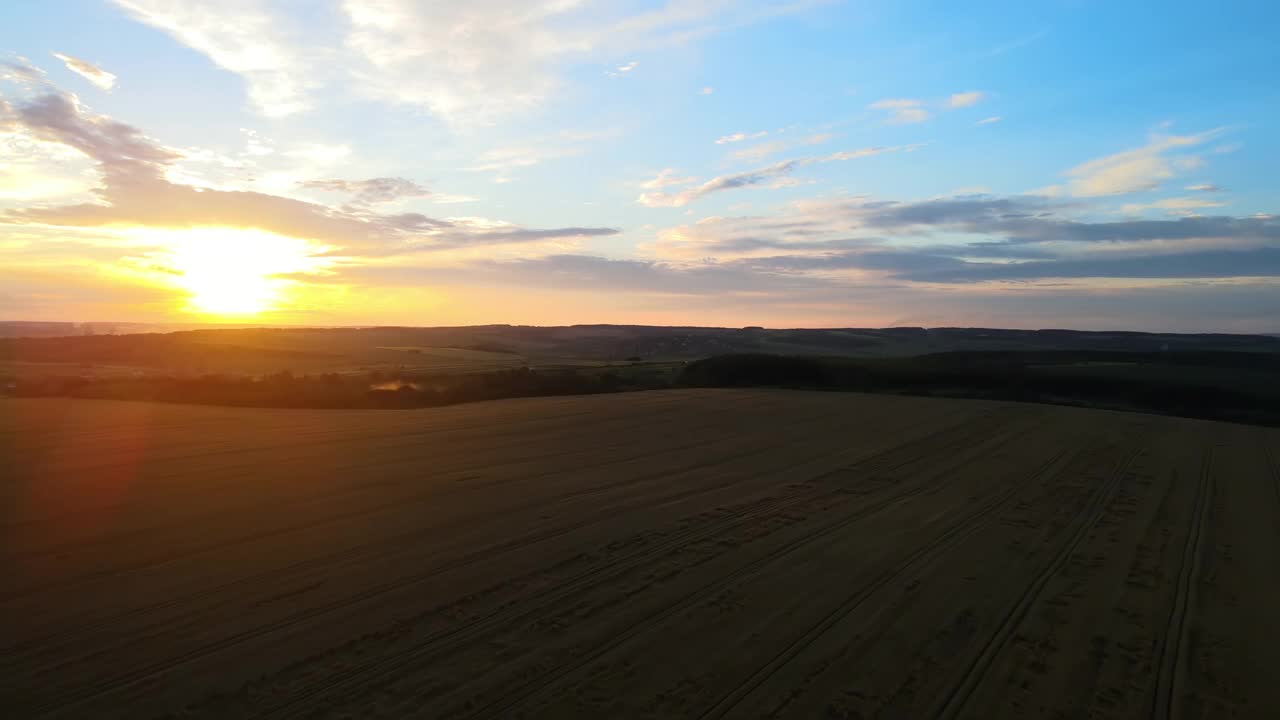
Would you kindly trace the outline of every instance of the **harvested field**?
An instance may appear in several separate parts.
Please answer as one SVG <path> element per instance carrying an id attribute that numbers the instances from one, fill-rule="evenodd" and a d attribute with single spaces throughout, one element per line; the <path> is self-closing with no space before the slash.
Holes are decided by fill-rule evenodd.
<path id="1" fill-rule="evenodd" d="M 296 411 L 64 400 L 0 401 L 0 706 L 10 718 L 397 718 L 401 717 L 1268 718 L 1280 717 L 1280 624 L 1275 621 L 1280 572 L 1280 431 L 1195 420 L 1023 404 L 828 393 L 699 390 L 517 400 L 412 411 Z"/>

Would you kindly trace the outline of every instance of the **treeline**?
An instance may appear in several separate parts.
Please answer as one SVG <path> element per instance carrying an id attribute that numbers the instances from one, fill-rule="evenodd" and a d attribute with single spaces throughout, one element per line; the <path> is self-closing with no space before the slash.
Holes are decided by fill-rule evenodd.
<path id="1" fill-rule="evenodd" d="M 1205 353 L 1009 352 L 971 353 L 957 352 L 907 358 L 869 359 L 798 357 L 756 354 L 718 356 L 689 363 L 681 376 L 681 385 L 700 387 L 764 387 L 892 393 L 1039 402 L 1147 411 L 1182 416 L 1280 426 L 1280 359 L 1246 353 Z M 1243 370 L 1261 373 L 1258 387 L 1242 388 L 1237 375 Z M 1119 366 L 1111 374 L 1107 362 Z M 1206 373 L 1217 381 L 1205 382 Z"/>
<path id="2" fill-rule="evenodd" d="M 130 377 L 51 377 L 11 380 L 6 385 L 8 394 L 20 397 L 65 397 L 151 401 L 252 407 L 325 408 L 417 408 L 505 398 L 604 393 L 639 388 L 612 372 L 542 371 L 520 368 L 510 370 L 452 375 L 410 375 L 382 373 L 297 375 L 286 371 L 255 378 L 229 375 L 185 377 L 151 375 Z"/>
<path id="3" fill-rule="evenodd" d="M 1280 426 L 1280 356 L 1238 352 L 1007 351 L 1003 352 L 956 352 L 897 358 L 854 358 L 744 354 L 721 355 L 690 362 L 589 368 L 517 369 L 459 374 L 352 373 L 296 375 L 287 371 L 254 378 L 236 375 L 11 378 L 0 385 L 7 394 L 24 397 L 74 397 L 258 407 L 328 408 L 417 408 L 507 398 L 604 393 L 670 387 L 766 387 L 963 397 L 1063 404 L 1144 411 L 1183 416 Z"/>

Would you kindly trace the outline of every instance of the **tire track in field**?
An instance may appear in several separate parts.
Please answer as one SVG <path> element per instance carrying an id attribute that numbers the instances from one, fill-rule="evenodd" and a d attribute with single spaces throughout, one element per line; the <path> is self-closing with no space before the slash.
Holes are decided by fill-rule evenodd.
<path id="1" fill-rule="evenodd" d="M 326 469 L 331 473 L 354 470 L 364 474 L 374 469 L 419 462 L 420 458 L 380 460 L 368 456 L 379 458 L 426 444 L 444 444 L 456 437 L 493 426 L 482 421 L 463 426 L 435 423 L 427 428 L 413 428 L 409 433 L 401 426 L 378 428 L 386 432 L 352 434 L 350 425 L 334 432 L 343 436 L 327 442 L 315 441 L 308 434 L 333 434 L 324 429 L 308 431 L 306 443 L 291 442 L 283 447 L 296 452 L 284 457 L 274 454 L 268 459 L 274 464 L 308 460 L 315 445 L 322 445 L 329 451 L 348 445 L 358 447 L 365 456 L 353 464 L 334 464 Z M 537 424 L 594 414 L 590 409 L 585 411 L 548 417 L 519 415 L 514 418 L 497 418 L 506 422 L 498 426 L 499 432 L 487 432 L 484 437 L 500 448 L 541 445 L 541 436 L 529 434 L 551 432 L 573 423 Z M 613 413 L 593 423 L 593 431 L 601 432 L 614 424 L 623 426 L 613 430 L 613 434 L 624 434 L 634 426 L 652 425 L 659 417 L 680 413 L 683 407 L 679 397 L 665 397 L 645 403 L 644 416 L 637 418 L 636 413 Z M 176 455 L 163 457 L 148 456 L 148 462 L 208 460 L 219 456 L 236 456 L 248 452 L 262 452 L 281 447 L 279 443 L 247 447 L 233 443 L 229 449 L 224 441 L 221 449 L 189 455 L 186 451 Z M 118 509 L 118 502 L 86 511 L 65 510 L 35 518 L 0 523 L 0 529 L 29 527 L 69 520 L 80 515 Z M 202 484 L 201 490 L 214 490 L 243 483 L 243 471 L 260 471 L 263 459 L 257 458 L 240 464 L 219 466 L 221 476 L 231 476 L 229 480 Z M 452 473 L 471 472 L 558 458 L 580 453 L 581 449 L 569 449 L 477 467 L 469 467 Z M 61 474 L 88 475 L 133 466 L 109 463 L 76 470 L 58 469 Z M 326 495 L 291 499 L 295 505 L 360 491 L 361 485 L 345 485 Z M 158 510 L 180 503 L 190 504 L 190 492 L 162 497 L 154 501 Z M 256 507 L 251 501 L 190 517 L 203 519 Z M 162 485 L 166 480 L 186 480 L 187 470 L 176 470 L 170 473 L 150 476 L 150 483 Z M 135 536 L 142 532 L 173 527 L 173 522 L 111 536 L 111 540 Z M 722 426 L 721 417 L 732 410 L 718 412 L 693 431 Z M 47 554 L 67 550 L 90 541 L 79 541 L 33 552 Z M 739 404 L 750 408 L 769 398 L 733 398 Z M 523 442 L 518 445 L 501 441 L 511 436 Z M 86 451 L 84 455 L 102 454 Z"/>
<path id="2" fill-rule="evenodd" d="M 397 429 L 394 433 L 357 435 L 323 443 L 329 452 L 344 445 L 358 446 L 366 456 L 350 464 L 336 464 L 325 468 L 330 474 L 353 470 L 365 473 L 373 469 L 411 462 L 420 462 L 421 458 L 396 459 L 379 462 L 366 457 L 376 451 L 375 457 L 382 457 L 427 443 L 443 444 L 459 435 L 466 437 L 468 432 L 485 428 L 483 422 L 468 426 L 445 428 L 443 435 L 433 435 L 434 429 L 407 433 Z M 633 414 L 623 414 L 598 420 L 592 427 L 599 433 L 615 422 L 625 426 L 610 432 L 624 435 L 630 427 L 653 424 L 658 417 L 681 412 L 680 404 L 673 401 L 650 408 L 648 414 L 639 419 Z M 36 518 L 0 523 L 0 529 L 25 527 L 69 520 L 77 516 L 117 509 L 125 502 L 121 501 L 89 510 L 65 510 Z M 249 447 L 237 446 L 192 455 L 182 454 L 165 458 L 148 457 L 148 462 L 181 461 L 186 464 L 221 456 L 234 456 L 249 452 L 271 451 L 280 444 Z M 231 479 L 202 485 L 200 489 L 206 491 L 243 483 L 242 471 L 260 471 L 262 459 L 255 459 L 236 465 L 219 465 L 220 473 Z M 455 474 L 557 458 L 582 452 L 580 448 L 541 454 L 518 460 L 456 470 Z M 282 457 L 274 453 L 270 459 L 273 464 L 308 460 L 319 442 L 309 439 L 304 443 L 292 442 L 286 447 L 297 452 Z M 257 503 L 249 502 L 184 518 L 182 523 L 194 519 L 206 519 L 255 507 Z M 486 434 L 485 440 L 519 437 L 527 445 L 538 445 L 539 437 L 529 438 L 528 431 L 516 431 Z M 362 485 L 345 485 L 330 494 L 294 499 L 294 503 L 308 503 L 360 490 Z M 78 474 L 85 475 L 132 467 L 132 464 L 112 464 L 76 470 Z M 117 534 L 105 539 L 116 540 L 174 526 L 169 523 Z M 148 481 L 155 483 L 186 478 L 188 470 L 176 470 L 168 474 L 151 476 Z M 104 538 L 95 538 L 90 541 L 61 545 L 35 552 L 46 554 L 65 551 L 79 544 L 102 542 Z M 189 502 L 189 498 L 175 494 L 156 501 L 161 506 L 178 502 Z M 722 425 L 717 418 L 689 431 L 699 431 Z M 495 447 L 512 448 L 510 443 L 496 442 Z M 391 441 L 384 445 L 370 445 L 371 441 Z"/>
<path id="3" fill-rule="evenodd" d="M 527 482 L 565 473 L 565 469 L 559 468 L 460 487 L 433 485 L 429 490 L 398 497 L 390 501 L 328 516 L 298 525 L 275 528 L 199 546 L 171 556 L 156 558 L 129 566 L 99 570 L 56 582 L 0 595 L 0 603 L 52 590 L 57 590 L 109 576 L 137 573 L 202 554 L 282 535 L 309 530 L 328 524 L 376 514 L 389 508 L 402 507 L 409 503 L 477 492 L 491 487 L 518 482 Z M 453 474 L 462 474 L 581 453 L 579 448 L 471 469 L 460 469 Z M 726 435 L 718 438 L 703 439 L 662 449 L 667 453 L 706 447 L 740 440 L 736 435 Z M 576 468 L 577 472 L 599 469 L 649 457 L 654 451 L 647 451 Z M 381 463 L 363 463 L 331 469 L 358 470 L 362 472 L 392 464 L 421 463 L 421 457 Z M 183 519 L 185 523 L 208 519 L 218 514 L 235 516 L 240 509 L 229 509 Z M 58 547 L 15 556 L 25 559 L 67 551 L 69 546 Z M 718 457 L 711 460 L 703 460 L 677 472 L 685 472 L 720 462 L 725 458 Z M 81 541 L 79 545 L 119 540 L 119 536 Z M 830 421 L 827 415 L 819 415 L 803 422 L 817 424 Z M 767 453 L 771 448 L 762 442 L 752 454 Z M 608 487 L 624 485 L 638 480 L 634 478 L 614 483 Z M 154 526 L 138 533 L 161 530 L 169 526 Z M 714 420 L 696 430 L 717 426 L 719 422 Z M 337 492 L 316 500 L 340 496 L 344 492 Z M 741 458 L 743 453 L 735 452 L 726 457 Z M 652 476 L 668 475 L 670 470 L 664 470 Z M 360 490 L 361 486 L 354 486 L 347 492 Z"/>
<path id="4" fill-rule="evenodd" d="M 1122 459 L 1111 478 L 1095 492 L 1086 505 L 1072 520 L 1079 523 L 1075 531 L 1055 556 L 1032 580 L 1005 616 L 988 641 L 972 660 L 958 682 L 945 694 L 933 716 L 937 719 L 958 717 L 987 673 L 998 654 L 1005 648 L 1016 629 L 1035 604 L 1044 588 L 1083 543 L 1090 531 L 1100 519 L 1125 477 L 1132 462 L 1142 451 L 1144 445 L 1135 443 L 1134 449 Z"/>
<path id="5" fill-rule="evenodd" d="M 450 525 L 407 532 L 329 554 L 274 568 L 186 594 L 65 629 L 57 633 L 29 639 L 3 649 L 1 657 L 82 633 L 113 625 L 125 620 L 213 594 L 266 581 L 279 581 L 281 575 L 324 566 L 336 561 L 348 562 L 370 556 L 385 558 L 385 548 L 403 547 L 407 543 L 429 534 L 447 534 L 451 528 L 468 526 L 472 521 L 468 519 Z M 727 458 L 738 459 L 760 455 L 772 449 L 762 445 L 758 450 L 705 460 L 676 469 L 660 471 L 584 490 L 574 490 L 513 508 L 504 508 L 504 512 L 526 511 L 571 499 L 576 499 L 658 480 L 682 476 L 720 463 Z M 728 481 L 712 485 L 702 484 L 690 489 L 657 497 L 647 497 L 641 502 L 613 510 L 621 512 L 648 505 L 673 502 L 700 494 L 712 492 L 758 477 L 760 473 L 737 478 L 730 472 Z M 517 539 L 513 547 L 517 548 L 564 534 L 600 522 L 603 518 L 598 516 L 576 523 Z M 826 417 L 814 417 L 808 423 L 815 424 L 827 421 Z M 502 552 L 498 546 L 491 546 L 488 550 Z M 196 611 L 179 619 L 200 614 Z"/>
<path id="6" fill-rule="evenodd" d="M 119 567 L 78 576 L 57 585 L 47 585 L 0 596 L 2 602 L 71 584 L 89 581 L 105 576 L 138 573 L 163 565 L 183 560 L 195 555 L 290 532 L 301 532 L 323 524 L 357 518 L 424 499 L 438 502 L 439 498 L 478 492 L 494 486 L 516 482 L 528 482 L 565 473 L 562 468 L 457 487 L 443 483 L 455 475 L 467 475 L 526 462 L 581 453 L 581 449 L 571 450 L 480 466 L 463 467 L 434 478 L 435 484 L 429 491 L 399 497 L 391 501 L 317 519 L 309 523 L 271 530 L 196 547 L 179 554 L 150 560 L 124 568 Z M 527 509 L 543 503 L 553 503 L 570 496 L 590 494 L 677 473 L 685 473 L 731 458 L 742 458 L 744 453 L 734 452 L 722 457 L 707 459 L 674 470 L 668 469 L 600 486 L 587 491 L 575 490 L 504 511 Z M 663 448 L 661 452 L 669 454 L 685 450 L 711 447 L 740 439 L 732 434 Z M 599 469 L 643 459 L 652 455 L 650 451 L 574 468 L 575 472 Z M 803 427 L 829 422 L 829 416 L 821 413 L 796 422 L 796 426 Z M 22 555 L 25 559 L 65 551 L 67 547 L 60 547 Z M 163 529 L 168 526 L 154 526 L 128 534 L 133 535 Z M 768 451 L 768 446 L 760 445 L 749 454 L 758 455 Z M 92 539 L 93 543 L 119 540 L 122 536 Z M 377 463 L 354 466 L 365 472 L 371 467 L 379 467 Z M 718 426 L 718 422 L 713 420 L 695 430 Z M 343 493 L 332 493 L 316 500 L 329 499 Z M 399 462 L 420 462 L 422 458 L 408 458 Z M 233 510 L 214 511 L 220 514 L 235 515 Z M 365 486 L 354 486 L 351 491 L 360 491 Z M 198 518 L 207 520 L 209 513 Z"/>
<path id="7" fill-rule="evenodd" d="M 498 548 L 490 547 L 409 577 L 382 584 L 353 595 L 310 608 L 300 613 L 233 634 L 158 662 L 149 664 L 112 678 L 61 693 L 57 699 L 37 704 L 28 711 L 34 714 L 52 714 L 70 710 L 105 694 L 135 686 L 186 663 L 260 637 L 395 591 L 480 560 L 501 552 L 508 552 L 563 533 L 551 530 L 531 538 L 527 537 L 500 544 Z M 1012 408 L 999 408 L 973 420 L 961 420 L 941 433 L 968 429 L 971 423 L 983 420 L 991 422 L 1016 414 Z M 951 444 L 957 448 L 972 440 L 976 431 L 960 432 Z M 916 443 L 923 444 L 937 434 L 909 442 L 914 457 Z M 588 524 L 603 521 L 608 518 L 596 517 L 581 524 Z M 883 507 L 902 498 L 896 497 L 885 501 Z M 886 455 L 904 447 L 900 446 L 881 453 Z M 984 424 L 979 424 L 982 430 L 990 429 Z"/>
<path id="8" fill-rule="evenodd" d="M 759 558 L 703 586 L 641 619 L 627 630 L 611 638 L 588 653 L 543 675 L 539 685 L 531 681 L 515 692 L 457 717 L 503 717 L 516 707 L 548 691 L 568 676 L 587 667 L 622 644 L 730 585 L 814 542 L 846 528 L 856 522 L 895 506 L 908 499 L 935 488 L 926 482 L 826 524 L 809 534 L 795 539 Z M 956 456 L 931 476 L 936 478 L 967 463 L 968 455 Z M 1033 429 L 1029 428 L 1001 442 L 1000 447 L 1029 433 Z M 944 454 L 935 449 L 933 454 Z"/>
<path id="9" fill-rule="evenodd" d="M 1266 430 L 1260 431 L 1260 442 L 1268 472 L 1273 478 L 1273 488 L 1276 499 L 1278 505 L 1280 505 L 1280 465 L 1277 465 L 1270 441 L 1272 437 L 1273 433 Z"/>
<path id="10" fill-rule="evenodd" d="M 1177 705 L 1179 690 L 1184 684 L 1190 643 L 1191 613 L 1195 603 L 1195 587 L 1201 572 L 1204 541 L 1204 528 L 1212 506 L 1214 446 L 1210 445 L 1204 451 L 1200 469 L 1198 485 L 1180 565 L 1174 600 L 1156 658 L 1157 672 L 1150 715 L 1153 720 L 1169 720 L 1181 714 Z"/>
<path id="11" fill-rule="evenodd" d="M 407 532 L 329 554 L 270 569 L 211 587 L 205 587 L 187 594 L 123 612 L 36 638 L 30 638 L 0 651 L 0 658 L 7 660 L 16 653 L 85 632 L 110 626 L 133 617 L 179 605 L 188 601 L 239 587 L 250 586 L 260 582 L 279 581 L 282 574 L 321 567 L 339 560 L 346 562 L 369 556 L 386 557 L 383 551 L 388 547 L 404 547 L 406 543 L 429 534 L 447 534 L 451 528 L 468 526 L 473 520 L 465 519 L 451 525 Z M 699 461 L 676 469 L 663 470 L 584 490 L 577 489 L 512 508 L 504 508 L 502 512 L 519 512 L 552 505 L 568 499 L 576 499 L 658 480 L 682 476 L 733 459 L 756 456 L 774 450 L 766 444 L 748 453 L 733 453 Z M 472 553 L 480 558 L 562 535 L 602 521 L 604 516 L 595 516 L 576 523 L 535 533 Z M 716 491 L 745 480 L 753 479 L 761 473 L 736 478 L 730 471 L 728 481 L 713 485 L 702 484 L 686 490 L 657 497 L 646 497 L 642 501 L 614 510 L 621 512 L 648 505 L 672 502 L 703 493 Z M 816 416 L 806 421 L 806 425 L 827 422 L 826 416 Z M 311 526 L 297 526 L 279 532 L 303 531 Z M 398 501 L 379 506 L 378 509 L 404 504 Z M 200 614 L 198 610 L 180 619 Z"/>
<path id="12" fill-rule="evenodd" d="M 307 702 L 322 693 L 350 697 L 341 691 L 366 689 L 378 680 L 396 675 L 400 670 L 473 640 L 487 630 L 499 629 L 534 617 L 587 589 L 604 584 L 686 545 L 717 536 L 725 531 L 750 524 L 760 517 L 840 494 L 835 493 L 805 492 L 788 497 L 766 499 L 763 505 L 749 507 L 718 518 L 714 524 L 695 525 L 668 538 L 660 544 L 599 565 L 519 602 L 517 608 L 501 608 L 464 625 L 432 634 L 405 653 L 388 657 L 352 671 L 337 679 L 327 677 L 312 687 L 290 693 L 287 702 L 263 713 L 272 717 L 288 717 L 307 713 Z M 948 452 L 959 450 L 1006 420 L 992 412 L 990 417 L 980 417 L 971 422 L 963 420 L 939 431 L 890 448 L 857 461 L 841 470 L 863 469 L 878 472 L 891 472 L 920 458 L 920 448 L 939 441 L 940 434 Z M 811 484 L 831 474 L 825 472 L 799 484 Z M 804 464 L 820 464 L 838 451 Z"/>
<path id="13" fill-rule="evenodd" d="M 302 418 L 311 421 L 300 436 L 314 441 L 337 435 L 336 440 L 357 443 L 371 438 L 369 425 L 354 423 L 334 427 L 328 420 L 336 415 L 346 419 L 356 415 L 371 417 L 400 412 L 392 410 L 327 410 L 166 405 L 163 412 L 176 412 L 182 408 L 227 411 L 215 421 L 203 418 L 198 422 L 216 432 L 236 423 L 237 418 L 231 415 L 251 414 L 260 420 L 263 412 L 273 412 L 289 419 Z M 467 408 L 475 403 L 460 403 L 455 405 L 420 408 L 406 411 L 421 414 L 414 417 L 424 421 L 408 427 L 413 433 L 405 433 L 406 426 L 399 424 L 377 427 L 395 427 L 405 436 L 426 435 L 438 431 L 459 432 L 493 428 L 495 419 L 504 428 L 566 420 L 596 414 L 594 409 L 575 409 L 571 412 L 556 414 L 524 414 L 487 416 L 474 423 L 458 424 L 455 418 L 446 417 L 451 411 Z M 681 408 L 688 399 L 687 395 L 657 391 L 634 396 L 627 405 L 638 411 L 648 412 L 656 408 Z M 100 444 L 102 447 L 86 447 L 86 455 L 92 457 L 101 455 L 118 444 L 120 429 L 93 431 L 94 425 L 76 428 L 77 440 Z M 241 450 L 264 450 L 276 447 L 278 443 L 270 442 L 250 447 L 228 450 L 219 443 L 186 446 L 191 450 L 200 450 L 206 453 L 197 457 L 206 458 L 235 453 Z M 151 430 L 162 431 L 189 427 L 193 421 L 189 418 L 159 418 L 171 420 L 164 424 L 151 426 Z M 42 445 L 33 443 L 30 448 L 33 453 L 62 449 L 65 441 L 55 432 L 53 438 Z M 584 405 L 584 396 L 566 396 L 559 398 L 546 397 L 539 400 L 563 400 L 554 407 Z M 70 469 L 79 472 L 86 472 L 112 469 L 117 466 L 108 463 Z M 635 414 L 610 410 L 610 419 L 620 419 Z M 745 403 L 744 398 L 758 399 L 752 395 L 734 399 Z M 327 422 L 317 423 L 316 417 L 324 417 Z M 545 411 L 547 403 L 540 403 Z M 185 459 L 185 454 L 176 459 Z"/>
<path id="14" fill-rule="evenodd" d="M 970 514 L 913 552 L 898 565 L 882 573 L 865 586 L 849 596 L 844 601 L 713 705 L 698 716 L 700 720 L 725 717 L 756 689 L 832 627 L 840 622 L 879 590 L 915 567 L 927 564 L 929 560 L 960 544 L 963 540 L 984 527 L 978 522 L 986 519 L 1010 500 L 1023 488 L 1019 485 L 1013 485 L 991 502 Z M 1054 454 L 1027 478 L 1028 483 L 1042 478 L 1069 453 L 1064 449 Z M 1083 452 L 1079 449 L 1072 457 Z"/>

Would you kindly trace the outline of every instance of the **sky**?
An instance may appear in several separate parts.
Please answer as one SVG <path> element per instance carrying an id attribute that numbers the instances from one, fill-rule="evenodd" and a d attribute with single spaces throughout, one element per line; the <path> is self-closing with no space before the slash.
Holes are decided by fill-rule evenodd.
<path id="1" fill-rule="evenodd" d="M 679 0 L 664 2 L 545 0 L 52 0 L 0 3 L 0 320 L 418 325 L 603 323 L 785 327 L 962 326 L 1280 333 L 1280 42 L 1280 6 L 1272 2 L 991 2 Z"/>

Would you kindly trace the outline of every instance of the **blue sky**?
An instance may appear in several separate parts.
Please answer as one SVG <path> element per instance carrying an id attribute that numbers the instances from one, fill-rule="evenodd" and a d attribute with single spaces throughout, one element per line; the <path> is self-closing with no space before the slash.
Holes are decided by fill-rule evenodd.
<path id="1" fill-rule="evenodd" d="M 4 4 L 0 100 L 0 317 L 33 319 L 436 324 L 618 322 L 781 326 L 962 325 L 1280 332 L 1280 228 L 1277 180 L 1280 51 L 1269 35 L 1280 13 L 1271 3 L 1007 2 L 651 2 L 335 0 L 86 0 Z"/>

